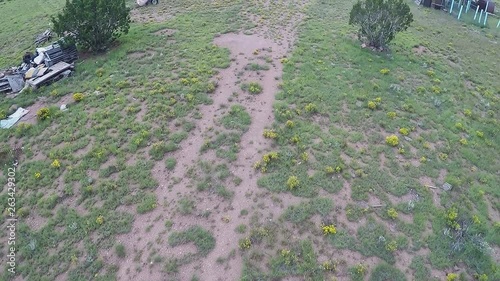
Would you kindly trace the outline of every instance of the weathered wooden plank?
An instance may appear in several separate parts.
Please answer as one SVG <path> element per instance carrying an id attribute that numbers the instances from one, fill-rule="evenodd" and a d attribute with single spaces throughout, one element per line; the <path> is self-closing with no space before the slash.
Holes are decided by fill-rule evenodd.
<path id="1" fill-rule="evenodd" d="M 46 74 L 40 77 L 33 78 L 28 80 L 27 83 L 32 86 L 36 88 L 44 83 L 49 81 L 54 78 L 59 74 L 66 70 L 71 68 L 71 65 L 67 63 L 63 62 L 58 62 L 58 63 L 52 66 L 47 70 Z"/>

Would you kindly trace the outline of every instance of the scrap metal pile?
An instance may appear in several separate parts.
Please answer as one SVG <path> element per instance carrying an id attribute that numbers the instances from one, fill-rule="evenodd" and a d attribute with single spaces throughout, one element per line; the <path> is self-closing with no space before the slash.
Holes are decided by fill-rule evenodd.
<path id="1" fill-rule="evenodd" d="M 73 62 L 79 58 L 75 44 L 65 44 L 65 41 L 60 40 L 45 47 L 37 48 L 34 54 L 28 52 L 24 55 L 22 64 L 18 67 L 14 67 L 0 73 L 0 93 L 18 93 L 24 88 L 28 86 L 35 88 L 48 84 L 71 75 L 74 69 Z M 38 36 L 35 43 L 38 44 L 42 41 L 50 39 L 50 32 L 46 31 Z"/>

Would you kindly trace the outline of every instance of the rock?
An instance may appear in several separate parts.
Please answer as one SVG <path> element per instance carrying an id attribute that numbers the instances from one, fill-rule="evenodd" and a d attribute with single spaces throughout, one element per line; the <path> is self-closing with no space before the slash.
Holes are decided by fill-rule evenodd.
<path id="1" fill-rule="evenodd" d="M 364 43 L 360 46 L 363 48 L 366 48 L 367 45 Z"/>
<path id="2" fill-rule="evenodd" d="M 361 107 L 363 106 L 363 103 L 361 101 L 357 101 L 356 104 L 356 106 Z"/>
<path id="3" fill-rule="evenodd" d="M 411 142 L 412 140 L 412 139 L 406 136 L 404 136 L 404 138 L 406 141 Z"/>
<path id="4" fill-rule="evenodd" d="M 62 111 L 66 111 L 67 109 L 67 105 L 66 104 L 62 104 L 60 107 L 61 112 Z"/>
<path id="5" fill-rule="evenodd" d="M 442 189 L 446 191 L 450 191 L 452 189 L 452 185 L 446 182 L 445 182 L 442 187 Z"/>
<path id="6" fill-rule="evenodd" d="M 396 92 L 400 92 L 401 90 L 401 86 L 397 84 L 391 84 L 389 87 L 390 89 Z"/>

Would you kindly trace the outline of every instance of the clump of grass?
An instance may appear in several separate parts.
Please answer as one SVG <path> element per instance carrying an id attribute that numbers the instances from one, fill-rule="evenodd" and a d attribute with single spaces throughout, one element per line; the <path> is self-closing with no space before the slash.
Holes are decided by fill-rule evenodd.
<path id="1" fill-rule="evenodd" d="M 370 102 L 369 100 L 367 105 L 370 110 L 374 110 L 378 108 L 380 106 L 381 102 L 382 101 L 380 97 L 378 97 L 371 101 Z"/>
<path id="2" fill-rule="evenodd" d="M 175 167 L 177 163 L 177 162 L 175 158 L 167 158 L 165 161 L 165 167 L 169 170 L 173 170 Z"/>
<path id="3" fill-rule="evenodd" d="M 337 263 L 335 262 L 330 261 L 326 261 L 322 263 L 322 267 L 324 271 L 335 272 L 337 271 Z"/>
<path id="4" fill-rule="evenodd" d="M 386 244 L 386 247 L 385 247 L 387 251 L 391 252 L 395 252 L 398 248 L 397 241 L 393 240 Z"/>
<path id="5" fill-rule="evenodd" d="M 444 153 L 439 153 L 438 157 L 439 157 L 440 160 L 444 161 L 448 159 L 448 154 Z"/>
<path id="6" fill-rule="evenodd" d="M 117 244 L 115 247 L 115 251 L 118 257 L 120 258 L 124 258 L 126 255 L 126 250 L 124 245 L 122 244 Z"/>
<path id="7" fill-rule="evenodd" d="M 251 63 L 245 66 L 245 70 L 256 71 L 265 70 L 269 70 L 269 66 L 267 65 L 263 65 L 256 63 Z"/>
<path id="8" fill-rule="evenodd" d="M 453 229 L 458 230 L 460 229 L 460 225 L 457 221 L 458 217 L 458 211 L 456 208 L 452 207 L 453 208 L 448 209 L 446 213 L 446 221 L 447 225 Z"/>
<path id="9" fill-rule="evenodd" d="M 387 214 L 391 219 L 395 219 L 398 218 L 398 212 L 393 208 L 391 208 L 387 210 Z"/>
<path id="10" fill-rule="evenodd" d="M 390 70 L 388 68 L 384 68 L 379 71 L 379 72 L 384 75 L 386 75 L 390 73 Z"/>
<path id="11" fill-rule="evenodd" d="M 370 277 L 370 281 L 384 281 L 388 280 L 395 281 L 407 281 L 405 274 L 395 267 L 390 265 L 386 263 L 382 263 L 382 264 L 377 265 L 373 270 Z"/>
<path id="12" fill-rule="evenodd" d="M 120 81 L 116 83 L 116 87 L 120 89 L 123 89 L 128 88 L 132 85 L 129 84 L 131 83 L 125 80 L 121 81 Z"/>
<path id="13" fill-rule="evenodd" d="M 314 214 L 318 214 L 324 216 L 328 215 L 332 211 L 333 207 L 333 201 L 328 198 L 316 198 L 306 202 L 302 202 L 297 205 L 292 205 L 287 208 L 283 214 L 283 218 L 288 221 L 298 224 L 303 222 L 311 218 Z"/>
<path id="14" fill-rule="evenodd" d="M 247 131 L 251 123 L 251 118 L 244 106 L 238 105 L 233 105 L 230 109 L 228 114 L 222 117 L 221 120 L 222 125 L 227 129 L 234 129 L 239 130 L 244 132 Z"/>
<path id="15" fill-rule="evenodd" d="M 104 222 L 104 217 L 101 215 L 100 215 L 96 218 L 96 222 L 98 225 L 102 225 Z"/>
<path id="16" fill-rule="evenodd" d="M 304 153 L 301 153 L 300 157 L 302 161 L 307 162 L 309 159 L 309 154 L 306 152 L 302 152 Z"/>
<path id="17" fill-rule="evenodd" d="M 56 159 L 51 163 L 51 167 L 56 168 L 60 168 L 61 166 L 61 165 L 58 159 Z"/>
<path id="18" fill-rule="evenodd" d="M 475 274 L 475 278 L 479 281 L 488 281 L 489 279 L 487 274 Z"/>
<path id="19" fill-rule="evenodd" d="M 309 103 L 305 105 L 304 110 L 308 113 L 313 113 L 317 112 L 317 106 L 313 103 Z"/>
<path id="20" fill-rule="evenodd" d="M 30 132 L 33 127 L 33 125 L 28 123 L 19 123 L 16 127 L 14 132 L 16 136 L 17 137 L 19 138 L 23 136 L 27 136 Z M 2 118 L 0 118 L 0 119 L 4 119 Z"/>
<path id="21" fill-rule="evenodd" d="M 399 138 L 395 135 L 391 135 L 387 137 L 386 138 L 386 143 L 389 145 L 394 147 L 398 145 L 399 143 Z"/>
<path id="22" fill-rule="evenodd" d="M 105 72 L 103 68 L 100 68 L 96 69 L 95 73 L 97 77 L 101 77 L 103 76 Z"/>
<path id="23" fill-rule="evenodd" d="M 449 281 L 456 281 L 458 278 L 458 274 L 454 273 L 448 273 L 446 276 L 446 280 Z"/>
<path id="24" fill-rule="evenodd" d="M 267 172 L 268 167 L 272 162 L 273 160 L 277 160 L 278 158 L 278 153 L 276 152 L 271 152 L 264 154 L 261 161 L 257 161 L 253 166 L 254 169 L 260 169 L 263 173 Z"/>
<path id="25" fill-rule="evenodd" d="M 426 92 L 426 88 L 422 86 L 420 86 L 416 88 L 417 93 L 425 93 Z"/>
<path id="26" fill-rule="evenodd" d="M 337 233 L 337 229 L 336 228 L 333 224 L 328 224 L 330 225 L 322 225 L 321 228 L 324 235 L 335 234 Z"/>
<path id="27" fill-rule="evenodd" d="M 73 99 L 75 102 L 79 102 L 83 100 L 84 98 L 84 94 L 82 93 L 74 93 L 73 95 Z"/>
<path id="28" fill-rule="evenodd" d="M 440 94 L 442 90 L 440 90 L 442 89 L 438 86 L 435 85 L 431 87 L 431 91 L 436 94 Z"/>
<path id="29" fill-rule="evenodd" d="M 39 109 L 36 114 L 38 119 L 41 120 L 45 120 L 50 118 L 51 114 L 50 109 L 45 107 L 40 109 Z"/>
<path id="30" fill-rule="evenodd" d="M 365 276 L 368 270 L 368 268 L 364 265 L 360 263 L 348 269 L 352 280 L 364 280 L 364 276 Z"/>
<path id="31" fill-rule="evenodd" d="M 22 218 L 23 218 L 27 217 L 30 213 L 30 210 L 29 209 L 25 207 L 20 207 L 22 208 L 17 209 L 17 215 Z"/>
<path id="32" fill-rule="evenodd" d="M 300 141 L 300 137 L 296 135 L 294 136 L 290 139 L 290 142 L 294 144 L 298 144 Z"/>
<path id="33" fill-rule="evenodd" d="M 327 166 L 325 169 L 325 173 L 330 174 L 331 174 L 335 173 L 335 169 L 331 166 Z"/>
<path id="34" fill-rule="evenodd" d="M 273 130 L 265 129 L 263 133 L 264 138 L 275 139 L 279 136 L 278 135 L 275 131 L 276 130 Z"/>
<path id="35" fill-rule="evenodd" d="M 178 232 L 174 232 L 169 236 L 168 241 L 169 245 L 173 247 L 184 244 L 190 243 L 194 243 L 198 251 L 197 255 L 204 256 L 208 255 L 212 251 L 215 246 L 215 239 L 212 234 L 208 231 L 199 226 L 193 226 L 184 231 Z"/>
<path id="36" fill-rule="evenodd" d="M 375 110 L 377 107 L 376 103 L 372 101 L 368 101 L 368 108 L 372 110 Z"/>
<path id="37" fill-rule="evenodd" d="M 259 83 L 255 82 L 251 82 L 247 84 L 247 83 L 242 84 L 242 90 L 247 91 L 251 94 L 258 94 L 262 93 L 263 89 L 263 88 Z"/>
<path id="38" fill-rule="evenodd" d="M 192 214 L 194 212 L 195 208 L 195 202 L 186 197 L 182 197 L 178 202 L 178 209 L 181 214 L 184 215 Z"/>
<path id="39" fill-rule="evenodd" d="M 158 161 L 159 160 L 163 159 L 164 156 L 167 151 L 168 151 L 167 146 L 163 141 L 159 141 L 159 142 L 154 143 L 149 151 L 149 154 L 153 159 Z"/>
<path id="40" fill-rule="evenodd" d="M 290 176 L 287 181 L 287 187 L 291 190 L 295 189 L 299 186 L 300 182 L 298 178 L 299 177 L 294 176 Z"/>
<path id="41" fill-rule="evenodd" d="M 399 131 L 403 136 L 408 136 L 409 134 L 409 129 L 405 128 L 400 128 Z"/>
<path id="42" fill-rule="evenodd" d="M 247 250 L 248 249 L 252 246 L 252 242 L 251 242 L 250 238 L 247 237 L 242 239 L 239 242 L 239 248 L 243 250 Z"/>
<path id="43" fill-rule="evenodd" d="M 143 196 L 140 202 L 137 206 L 137 212 L 141 214 L 146 213 L 151 211 L 157 207 L 157 199 L 155 194 L 150 193 Z"/>
<path id="44" fill-rule="evenodd" d="M 241 233 L 245 233 L 247 229 L 247 226 L 245 224 L 241 224 L 237 226 L 235 230 L 236 232 Z"/>

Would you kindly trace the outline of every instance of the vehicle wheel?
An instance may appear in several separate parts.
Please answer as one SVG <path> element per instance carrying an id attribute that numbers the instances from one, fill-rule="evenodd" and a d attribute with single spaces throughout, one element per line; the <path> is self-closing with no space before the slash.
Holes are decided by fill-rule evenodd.
<path id="1" fill-rule="evenodd" d="M 157 5 L 158 4 L 158 0 L 151 0 L 151 4 Z"/>

